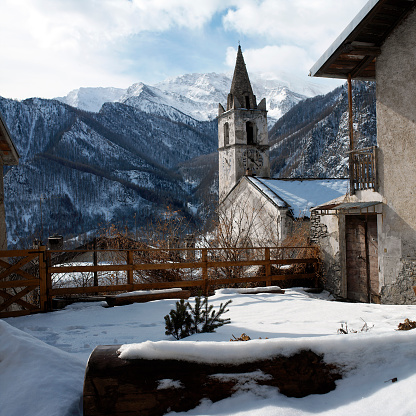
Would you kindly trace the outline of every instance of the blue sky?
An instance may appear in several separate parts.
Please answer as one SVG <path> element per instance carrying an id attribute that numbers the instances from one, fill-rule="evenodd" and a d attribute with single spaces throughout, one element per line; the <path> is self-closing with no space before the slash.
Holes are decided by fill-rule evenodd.
<path id="1" fill-rule="evenodd" d="M 365 4 L 367 0 L 0 0 L 2 19 L 0 27 L 0 47 L 2 58 L 0 68 L 0 96 L 20 99 L 36 96 L 48 98 L 65 95 L 71 90 L 81 87 L 108 86 L 126 88 L 137 81 L 152 84 L 170 77 L 187 73 L 232 72 L 239 40 L 242 47 L 249 72 L 265 72 L 276 78 L 295 76 L 307 80 L 308 70 Z"/>

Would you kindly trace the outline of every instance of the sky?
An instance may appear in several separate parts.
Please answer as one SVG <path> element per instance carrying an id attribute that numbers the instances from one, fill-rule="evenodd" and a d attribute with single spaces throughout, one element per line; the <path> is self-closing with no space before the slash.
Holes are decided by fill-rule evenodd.
<path id="1" fill-rule="evenodd" d="M 113 87 L 126 88 L 137 81 L 152 85 L 167 78 L 189 73 L 231 72 L 235 64 L 236 52 L 240 41 L 248 71 L 266 73 L 276 79 L 294 77 L 307 80 L 309 70 L 368 0 L 132 0 L 0 0 L 2 23 L 0 27 L 0 96 L 19 99 L 34 97 L 52 98 L 66 95 L 69 91 L 81 87 Z"/>

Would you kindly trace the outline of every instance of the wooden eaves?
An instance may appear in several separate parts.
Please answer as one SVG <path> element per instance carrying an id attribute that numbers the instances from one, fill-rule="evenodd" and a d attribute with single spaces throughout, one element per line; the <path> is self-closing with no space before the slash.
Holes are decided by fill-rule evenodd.
<path id="1" fill-rule="evenodd" d="M 416 0 L 370 0 L 310 70 L 310 76 L 346 79 L 375 80 L 376 65 L 376 57 L 380 54 L 382 45 L 391 32 L 395 29 L 412 10 L 416 5 Z"/>
<path id="2" fill-rule="evenodd" d="M 17 165 L 19 160 L 19 155 L 17 151 L 11 138 L 11 136 L 6 124 L 1 114 L 0 115 L 0 156 L 3 162 L 3 165 Z"/>
<path id="3" fill-rule="evenodd" d="M 408 15 L 415 8 L 416 0 L 370 0 L 310 70 L 309 76 L 345 79 L 348 80 L 349 133 L 350 141 L 350 152 L 355 151 L 354 138 L 352 96 L 352 79 L 372 81 L 376 80 L 376 59 L 380 55 L 382 45 L 390 34 Z M 351 193 L 355 193 L 353 174 L 354 166 L 351 152 L 349 158 L 350 186 Z"/>

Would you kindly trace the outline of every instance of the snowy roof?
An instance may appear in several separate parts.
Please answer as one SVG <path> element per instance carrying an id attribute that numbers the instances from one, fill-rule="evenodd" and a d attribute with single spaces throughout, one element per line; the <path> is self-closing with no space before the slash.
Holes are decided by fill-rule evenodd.
<path id="1" fill-rule="evenodd" d="M 377 0 L 369 0 L 368 2 L 310 70 L 310 76 L 320 77 L 341 78 L 346 79 L 350 73 L 352 78 L 363 79 L 375 79 L 375 59 L 380 53 L 380 47 L 391 32 L 407 15 L 415 5 L 415 1 Z"/>
<path id="2" fill-rule="evenodd" d="M 326 202 L 344 195 L 348 192 L 349 179 L 304 179 L 300 180 L 276 179 L 266 179 L 255 177 L 247 177 L 246 178 L 278 207 L 285 208 L 291 208 L 295 217 L 310 216 L 309 212 L 310 208 L 320 205 Z"/>

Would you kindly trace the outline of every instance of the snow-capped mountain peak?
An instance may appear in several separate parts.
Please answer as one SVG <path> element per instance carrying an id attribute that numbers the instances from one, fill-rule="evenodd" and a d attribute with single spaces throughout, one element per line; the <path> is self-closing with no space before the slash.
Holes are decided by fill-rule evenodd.
<path id="1" fill-rule="evenodd" d="M 72 106 L 91 111 L 98 112 L 104 102 L 120 102 L 134 107 L 142 111 L 170 117 L 172 114 L 174 119 L 179 120 L 185 115 L 199 121 L 213 120 L 217 115 L 218 103 L 225 103 L 231 86 L 232 74 L 224 74 L 208 73 L 204 74 L 192 73 L 170 78 L 151 86 L 140 82 L 133 84 L 126 90 L 115 88 L 82 88 L 72 91 L 65 97 L 57 99 Z M 302 99 L 323 93 L 322 88 L 314 83 L 283 76 L 278 79 L 269 74 L 255 74 L 250 74 L 254 92 L 258 99 L 266 98 L 269 119 L 269 124 L 272 124 Z"/>

